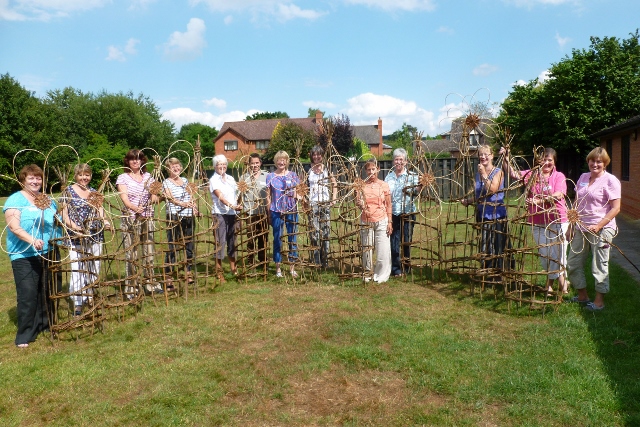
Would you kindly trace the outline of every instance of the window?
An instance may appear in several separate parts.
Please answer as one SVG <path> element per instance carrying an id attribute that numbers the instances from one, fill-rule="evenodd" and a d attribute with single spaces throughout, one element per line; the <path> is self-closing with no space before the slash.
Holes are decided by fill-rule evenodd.
<path id="1" fill-rule="evenodd" d="M 630 181 L 630 135 L 622 136 L 621 145 L 621 179 L 625 181 Z"/>
<path id="2" fill-rule="evenodd" d="M 266 150 L 269 146 L 269 140 L 262 140 L 260 141 L 256 141 L 256 149 L 261 150 Z"/>
<path id="3" fill-rule="evenodd" d="M 613 148 L 613 141 L 610 139 L 606 141 L 606 150 L 610 157 L 610 159 L 613 160 L 613 152 L 612 154 Z M 612 161 L 611 161 L 607 167 L 607 169 L 606 167 L 607 172 L 612 173 Z"/>
<path id="4" fill-rule="evenodd" d="M 469 137 L 469 145 L 472 146 L 478 146 L 478 145 L 480 141 L 480 134 L 474 129 L 470 132 Z"/>
<path id="5" fill-rule="evenodd" d="M 236 140 L 225 140 L 224 143 L 224 150 L 227 151 L 233 151 L 238 150 L 238 141 Z"/>

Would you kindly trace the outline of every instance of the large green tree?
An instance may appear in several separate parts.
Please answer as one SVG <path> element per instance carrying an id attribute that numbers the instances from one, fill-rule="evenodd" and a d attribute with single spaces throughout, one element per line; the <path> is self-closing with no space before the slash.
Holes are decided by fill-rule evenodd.
<path id="1" fill-rule="evenodd" d="M 285 151 L 289 154 L 291 158 L 295 158 L 306 157 L 315 143 L 315 135 L 310 131 L 306 130 L 298 124 L 292 121 L 283 120 L 276 127 L 273 132 L 267 151 L 263 157 L 265 162 L 272 162 L 276 153 L 281 150 Z"/>
<path id="2" fill-rule="evenodd" d="M 620 40 L 614 37 L 592 37 L 589 49 L 574 49 L 571 55 L 552 65 L 549 71 L 549 79 L 542 81 L 535 79 L 524 85 L 514 86 L 502 106 L 500 121 L 509 126 L 514 137 L 513 146 L 522 152 L 531 153 L 532 147 L 542 145 L 554 147 L 561 154 L 577 154 L 580 159 L 598 143 L 589 135 L 636 115 L 640 109 L 640 53 L 639 34 L 637 29 L 628 39 Z"/>
<path id="3" fill-rule="evenodd" d="M 6 194 L 17 187 L 14 181 L 9 178 L 16 176 L 18 170 L 26 164 L 35 162 L 42 165 L 44 158 L 35 152 L 23 151 L 15 159 L 15 165 L 13 164 L 14 158 L 19 151 L 26 149 L 32 149 L 44 152 L 48 151 L 49 145 L 44 143 L 48 136 L 46 116 L 39 99 L 8 74 L 3 74 L 0 79 L 0 194 Z"/>
<path id="4" fill-rule="evenodd" d="M 257 112 L 245 118 L 246 121 L 255 120 L 277 119 L 282 118 L 290 118 L 288 114 L 285 112 L 278 111 L 274 112 L 270 112 Z"/>
<path id="5" fill-rule="evenodd" d="M 214 140 L 218 135 L 218 130 L 214 127 L 199 123 L 192 123 L 183 125 L 177 135 L 177 139 L 189 141 L 194 147 L 198 137 L 200 138 L 202 157 L 213 157 L 215 154 Z"/>
<path id="6" fill-rule="evenodd" d="M 394 148 L 403 148 L 409 152 L 413 151 L 412 150 L 412 145 L 413 139 L 415 134 L 417 134 L 418 129 L 413 126 L 403 122 L 402 127 L 391 134 L 386 138 L 388 144 Z"/>

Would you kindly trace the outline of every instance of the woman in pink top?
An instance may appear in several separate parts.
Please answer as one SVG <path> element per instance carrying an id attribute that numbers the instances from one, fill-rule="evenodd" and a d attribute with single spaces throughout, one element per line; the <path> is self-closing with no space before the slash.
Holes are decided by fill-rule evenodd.
<path id="1" fill-rule="evenodd" d="M 555 169 L 557 157 L 556 151 L 552 148 L 545 148 L 543 155 L 538 168 L 518 172 L 513 169 L 509 160 L 509 152 L 504 147 L 500 150 L 500 154 L 506 154 L 503 158 L 503 168 L 508 170 L 510 178 L 523 181 L 527 192 L 526 201 L 534 239 L 537 245 L 541 263 L 543 269 L 548 272 L 547 276 L 546 289 L 549 296 L 553 293 L 553 283 L 557 278 L 560 292 L 564 294 L 568 293 L 564 270 L 566 266 L 566 248 L 564 235 L 568 228 L 566 203 L 565 199 L 567 188 L 565 175 Z"/>
<path id="2" fill-rule="evenodd" d="M 143 270 L 142 281 L 134 285 L 132 281 L 128 279 L 126 293 L 128 298 L 132 299 L 138 287 L 144 284 L 144 290 L 147 295 L 163 293 L 162 286 L 154 280 L 154 241 L 153 204 L 157 204 L 159 200 L 158 195 L 152 195 L 149 190 L 150 184 L 156 180 L 146 170 L 147 158 L 141 150 L 131 148 L 123 159 L 125 172 L 117 177 L 116 186 L 123 205 L 122 210 L 122 219 L 121 228 L 123 236 L 123 245 L 126 251 L 126 266 L 128 278 L 138 275 L 137 268 L 138 250 L 141 249 Z"/>
<path id="3" fill-rule="evenodd" d="M 376 249 L 377 257 L 373 277 L 374 282 L 382 283 L 387 281 L 391 273 L 391 259 L 390 236 L 392 232 L 392 213 L 391 194 L 389 184 L 377 178 L 378 170 L 376 158 L 371 158 L 364 165 L 367 178 L 361 191 L 356 191 L 356 205 L 362 209 L 361 223 L 370 226 L 361 232 L 362 246 L 372 246 Z M 369 272 L 372 268 L 372 248 L 363 252 L 363 267 Z M 367 277 L 366 281 L 371 280 Z"/>
<path id="4" fill-rule="evenodd" d="M 617 233 L 617 228 L 615 218 L 620 211 L 621 201 L 621 184 L 617 178 L 605 170 L 611 159 L 605 149 L 599 146 L 591 151 L 587 157 L 590 172 L 582 174 L 576 184 L 576 195 L 575 208 L 579 216 L 579 221 L 571 225 L 567 234 L 571 247 L 568 258 L 568 267 L 569 279 L 579 294 L 571 300 L 586 305 L 586 309 L 593 311 L 601 311 L 604 307 L 603 297 L 609 290 L 609 281 L 608 266 L 610 247 L 610 243 Z M 591 302 L 587 292 L 584 268 L 590 249 L 592 253 L 592 271 L 595 281 L 595 299 Z"/>

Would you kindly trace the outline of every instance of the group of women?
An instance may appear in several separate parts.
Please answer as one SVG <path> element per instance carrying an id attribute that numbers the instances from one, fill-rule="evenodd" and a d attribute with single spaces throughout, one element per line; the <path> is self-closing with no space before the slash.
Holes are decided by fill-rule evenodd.
<path id="1" fill-rule="evenodd" d="M 567 189 L 564 175 L 555 169 L 556 155 L 554 149 L 546 149 L 538 167 L 518 172 L 511 167 L 507 150 L 501 150 L 504 160 L 502 167 L 494 166 L 491 147 L 479 146 L 474 196 L 460 201 L 466 206 L 474 205 L 480 232 L 479 250 L 483 255 L 483 268 L 504 269 L 502 253 L 508 245 L 507 210 L 504 203 L 505 175 L 524 182 L 530 221 L 544 271 L 548 271 L 547 290 L 552 293 L 554 280 L 558 281 L 559 292 L 568 293 L 564 272 L 566 263 L 568 278 L 578 294 L 572 299 L 594 312 L 604 309 L 604 295 L 609 291 L 608 264 L 610 243 L 616 232 L 615 216 L 620 212 L 621 183 L 605 170 L 611 158 L 603 148 L 593 149 L 586 158 L 590 169 L 576 183 L 576 204 L 579 220 L 568 221 L 565 199 Z M 307 181 L 309 194 L 297 194 L 301 178 L 289 168 L 289 155 L 281 150 L 274 156 L 275 170 L 269 173 L 262 171 L 260 156 L 250 155 L 248 171 L 239 178 L 245 184 L 242 193 L 234 177 L 227 174 L 228 160 L 221 154 L 213 158 L 215 172 L 209 182 L 216 227 L 218 277 L 223 280 L 222 261 L 227 255 L 232 274 L 237 274 L 236 253 L 236 234 L 239 226 L 238 213 L 245 222 L 250 255 L 266 265 L 267 241 L 265 221 L 271 226 L 273 234 L 273 257 L 277 277 L 283 277 L 281 265 L 283 257 L 282 236 L 287 231 L 289 274 L 296 278 L 298 203 L 305 205 L 309 218 L 313 261 L 326 268 L 329 258 L 330 208 L 337 200 L 337 182 L 323 162 L 324 153 L 322 147 L 314 147 L 309 154 L 312 162 Z M 149 190 L 155 180 L 146 170 L 147 159 L 141 150 L 132 149 L 124 158 L 125 171 L 115 181 L 122 204 L 121 228 L 127 263 L 127 296 L 132 299 L 141 288 L 148 294 L 173 290 L 177 248 L 183 248 L 187 262 L 184 279 L 193 283 L 194 218 L 199 215 L 193 189 L 182 175 L 183 166 L 177 158 L 170 158 L 164 164 L 170 176 L 162 182 L 162 191 L 157 195 Z M 63 236 L 56 225 L 57 203 L 42 192 L 44 173 L 38 165 L 27 165 L 17 176 L 22 188 L 8 198 L 3 209 L 7 223 L 6 248 L 11 261 L 17 293 L 17 320 L 16 347 L 25 348 L 43 331 L 48 329 L 47 298 L 48 264 L 56 259 L 50 241 Z M 378 178 L 379 168 L 375 159 L 368 160 L 364 165 L 365 178 L 355 192 L 355 201 L 360 211 L 361 235 L 364 268 L 373 273 L 370 279 L 378 283 L 408 273 L 400 257 L 409 258 L 416 209 L 415 199 L 422 189 L 417 175 L 407 170 L 407 152 L 401 148 L 393 152 L 393 168 L 383 181 Z M 104 232 L 113 228 L 105 215 L 101 195 L 89 185 L 93 173 L 87 164 L 78 164 L 74 170 L 74 183 L 65 189 L 60 199 L 62 216 L 57 219 L 65 224 L 71 264 L 70 291 L 77 316 L 92 299 L 92 287 L 98 279 Z M 166 254 L 164 288 L 154 274 L 154 205 L 161 198 L 165 198 L 169 249 Z M 592 272 L 596 280 L 594 301 L 588 297 L 583 269 L 589 253 L 593 256 Z M 571 243 L 568 259 L 565 243 Z M 376 253 L 375 267 L 372 258 L 374 248 Z"/>

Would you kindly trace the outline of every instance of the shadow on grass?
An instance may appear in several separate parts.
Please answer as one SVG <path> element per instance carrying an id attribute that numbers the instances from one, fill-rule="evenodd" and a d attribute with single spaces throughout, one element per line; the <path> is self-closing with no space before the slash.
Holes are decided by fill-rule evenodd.
<path id="1" fill-rule="evenodd" d="M 640 426 L 640 317 L 638 313 L 640 305 L 640 284 L 618 265 L 610 262 L 610 292 L 606 295 L 605 302 L 606 308 L 601 312 L 591 312 L 583 309 L 582 314 L 597 350 L 597 354 L 608 376 L 611 388 L 614 392 L 619 403 L 619 409 L 627 426 Z M 587 279 L 587 287 L 590 297 L 594 296 L 594 279 L 590 272 L 591 264 L 585 266 Z M 586 370 L 594 368 L 585 365 Z"/>
<path id="2" fill-rule="evenodd" d="M 7 315 L 10 322 L 14 324 L 13 325 L 17 327 L 17 308 L 14 306 L 7 310 Z"/>

